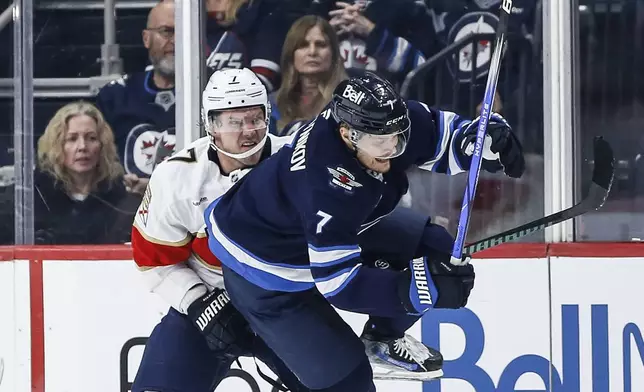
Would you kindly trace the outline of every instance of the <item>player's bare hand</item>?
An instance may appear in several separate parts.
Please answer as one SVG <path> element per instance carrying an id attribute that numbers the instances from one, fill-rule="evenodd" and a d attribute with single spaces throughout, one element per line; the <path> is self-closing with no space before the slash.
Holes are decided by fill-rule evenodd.
<path id="1" fill-rule="evenodd" d="M 127 191 L 131 193 L 144 194 L 146 188 L 149 182 L 149 178 L 141 178 L 134 174 L 125 174 L 123 178 L 123 182 L 125 186 Z"/>

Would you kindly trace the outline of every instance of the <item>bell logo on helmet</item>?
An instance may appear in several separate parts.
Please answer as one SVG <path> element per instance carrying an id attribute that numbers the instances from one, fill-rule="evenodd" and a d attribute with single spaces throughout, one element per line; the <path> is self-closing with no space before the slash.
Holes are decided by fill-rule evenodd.
<path id="1" fill-rule="evenodd" d="M 358 105 L 360 105 L 366 96 L 367 95 L 363 92 L 359 92 L 353 89 L 352 85 L 347 85 L 342 95 L 343 98 L 347 98 L 350 101 Z"/>

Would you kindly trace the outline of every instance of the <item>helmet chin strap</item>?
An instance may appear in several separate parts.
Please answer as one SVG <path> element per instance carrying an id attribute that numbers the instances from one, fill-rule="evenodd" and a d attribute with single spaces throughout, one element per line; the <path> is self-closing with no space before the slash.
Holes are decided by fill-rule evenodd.
<path id="1" fill-rule="evenodd" d="M 222 149 L 217 147 L 215 143 L 213 135 L 210 136 L 211 140 L 211 146 L 217 151 L 228 157 L 239 160 L 247 158 L 253 155 L 262 150 L 265 144 L 268 137 L 268 130 L 265 135 L 261 141 L 257 145 L 251 149 L 245 152 L 236 154 L 227 152 Z"/>

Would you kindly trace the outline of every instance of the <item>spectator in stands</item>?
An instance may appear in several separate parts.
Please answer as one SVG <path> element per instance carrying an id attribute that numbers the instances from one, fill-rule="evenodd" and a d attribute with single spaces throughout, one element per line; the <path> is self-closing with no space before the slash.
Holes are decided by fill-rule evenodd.
<path id="1" fill-rule="evenodd" d="M 340 39 L 340 48 L 345 67 L 351 76 L 364 70 L 373 71 L 387 78 L 398 88 L 409 72 L 421 64 L 434 53 L 436 45 L 431 20 L 424 7 L 411 0 L 380 0 L 368 1 L 360 0 L 340 2 L 333 0 L 320 0 L 313 2 L 310 12 L 329 19 Z"/>
<path id="2" fill-rule="evenodd" d="M 131 223 L 141 198 L 127 192 L 123 184 L 123 169 L 118 159 L 112 131 L 97 108 L 90 103 L 79 101 L 64 105 L 53 117 L 38 142 L 38 167 L 34 176 L 35 235 L 37 244 L 86 244 L 121 243 L 129 240 Z"/>
<path id="3" fill-rule="evenodd" d="M 206 33 L 208 48 L 207 66 L 211 73 L 218 69 L 247 67 L 254 71 L 265 85 L 269 93 L 279 88 L 280 74 L 279 59 L 283 42 L 289 27 L 296 18 L 291 16 L 291 6 L 288 1 L 254 0 L 207 0 L 206 5 L 209 16 Z"/>
<path id="4" fill-rule="evenodd" d="M 541 86 L 541 78 L 537 75 L 538 58 L 534 57 L 532 44 L 535 21 L 537 0 L 515 0 L 513 4 L 513 12 L 509 22 L 507 38 L 509 42 L 503 61 L 493 110 L 503 114 L 516 129 L 524 128 L 524 121 L 517 117 L 518 103 L 523 102 L 525 96 L 535 96 L 536 100 L 541 100 L 541 94 L 529 94 L 526 87 L 529 80 L 536 79 Z M 473 44 L 464 45 L 455 56 L 446 56 L 431 74 L 434 79 L 426 85 L 431 86 L 433 91 L 442 91 L 441 96 L 427 97 L 426 102 L 436 106 L 472 116 L 477 116 L 480 111 L 480 104 L 484 93 L 493 47 L 493 40 L 485 38 L 476 41 L 476 49 Z M 495 34 L 499 21 L 499 6 L 502 0 L 425 0 L 439 44 L 439 49 L 443 49 L 472 34 Z M 434 88 L 440 82 L 442 89 Z"/>
<path id="5" fill-rule="evenodd" d="M 272 96 L 273 118 L 271 125 L 275 124 L 277 128 L 271 131 L 277 135 L 288 134 L 288 130 L 297 129 L 297 124 L 301 121 L 310 119 L 316 116 L 329 101 L 336 86 L 347 77 L 340 54 L 337 37 L 331 25 L 323 18 L 313 15 L 308 15 L 300 18 L 292 25 L 286 37 L 282 51 L 281 60 L 281 67 L 283 71 L 283 79 L 280 89 Z M 285 130 L 287 124 L 291 125 Z"/>
<path id="6" fill-rule="evenodd" d="M 148 51 L 151 67 L 142 72 L 135 72 L 110 83 L 101 89 L 97 96 L 96 104 L 113 130 L 119 155 L 127 173 L 124 178 L 129 191 L 142 194 L 154 167 L 156 156 L 166 156 L 174 150 L 175 144 L 175 81 L 174 0 L 165 0 L 158 3 L 149 12 L 146 27 L 142 33 L 143 44 Z"/>

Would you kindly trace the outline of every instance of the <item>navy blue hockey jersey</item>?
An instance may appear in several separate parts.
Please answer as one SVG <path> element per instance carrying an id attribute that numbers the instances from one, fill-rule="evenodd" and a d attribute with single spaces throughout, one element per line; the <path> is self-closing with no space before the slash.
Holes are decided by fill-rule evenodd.
<path id="1" fill-rule="evenodd" d="M 469 158 L 460 153 L 460 128 L 467 121 L 453 113 L 436 111 L 419 102 L 408 101 L 411 124 L 410 139 L 404 154 L 392 160 L 390 172 L 380 174 L 365 170 L 345 145 L 337 131 L 338 125 L 328 108 L 298 131 L 293 141 L 256 168 L 222 197 L 211 204 L 205 213 L 211 251 L 226 265 L 253 283 L 268 290 L 291 292 L 316 288 L 336 306 L 354 311 L 386 316 L 405 313 L 401 303 L 392 293 L 399 275 L 390 271 L 371 268 L 362 268 L 358 235 L 392 211 L 408 188 L 405 170 L 414 165 L 440 173 L 456 174 L 469 167 Z"/>
<path id="2" fill-rule="evenodd" d="M 207 66 L 211 72 L 221 69 L 247 67 L 254 71 L 265 85 L 269 92 L 278 89 L 280 80 L 280 63 L 281 51 L 289 25 L 282 16 L 277 14 L 278 10 L 275 5 L 265 0 L 255 0 L 250 5 L 245 4 L 238 10 L 236 22 L 231 26 L 220 26 L 214 18 L 208 19 L 206 32 L 207 44 Z"/>
<path id="3" fill-rule="evenodd" d="M 119 156 L 127 172 L 146 178 L 151 175 L 155 162 L 155 157 L 159 156 L 159 151 L 165 151 L 164 156 L 171 154 L 175 147 L 175 96 L 174 89 L 158 89 L 154 84 L 152 78 L 153 70 L 127 75 L 103 87 L 99 92 L 96 99 L 96 104 L 113 130 Z"/>

